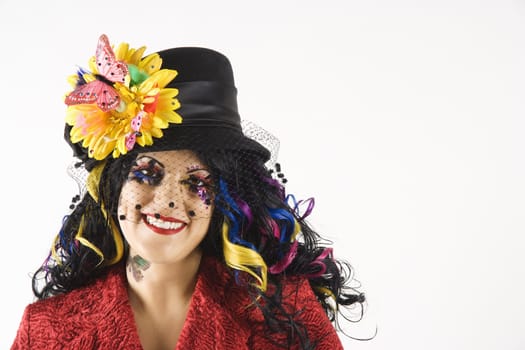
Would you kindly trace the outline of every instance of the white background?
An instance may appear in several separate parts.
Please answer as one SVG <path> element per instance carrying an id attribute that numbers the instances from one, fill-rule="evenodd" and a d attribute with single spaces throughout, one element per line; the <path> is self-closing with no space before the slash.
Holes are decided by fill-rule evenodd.
<path id="1" fill-rule="evenodd" d="M 0 0 L 0 90 L 2 170 L 1 174 L 2 224 L 1 315 L 0 349 L 10 348 L 25 305 L 32 301 L 29 275 L 44 259 L 77 186 L 64 171 L 72 156 L 62 137 L 65 113 L 62 97 L 69 87 L 65 79 L 93 55 L 99 34 L 106 33 L 112 43 L 129 42 L 133 48 L 146 45 L 149 52 L 176 46 L 205 46 L 224 52 L 234 64 L 241 116 L 264 127 L 281 139 L 280 160 L 290 182 L 287 190 L 300 198 L 316 197 L 316 207 L 309 220 L 317 230 L 335 242 L 335 255 L 351 262 L 369 300 L 366 318 L 348 331 L 356 337 L 366 337 L 378 326 L 378 336 L 368 343 L 342 338 L 347 349 L 525 349 L 525 261 L 523 257 L 525 224 L 525 67 L 525 1 L 492 0 L 390 1 L 135 1 L 44 1 Z"/>

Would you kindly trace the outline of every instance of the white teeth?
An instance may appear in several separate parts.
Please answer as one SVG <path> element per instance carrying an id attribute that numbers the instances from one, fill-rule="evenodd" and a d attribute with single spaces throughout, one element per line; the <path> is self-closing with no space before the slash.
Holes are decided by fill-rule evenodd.
<path id="1" fill-rule="evenodd" d="M 164 221 L 151 216 L 146 216 L 146 219 L 149 224 L 153 225 L 162 229 L 167 229 L 172 230 L 177 229 L 183 226 L 184 224 L 185 223 Z"/>

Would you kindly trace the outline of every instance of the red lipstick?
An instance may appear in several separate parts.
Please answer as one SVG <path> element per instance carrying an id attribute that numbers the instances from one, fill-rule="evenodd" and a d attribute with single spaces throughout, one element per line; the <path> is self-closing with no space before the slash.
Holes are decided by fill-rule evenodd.
<path id="1" fill-rule="evenodd" d="M 180 220 L 171 217 L 167 217 L 159 215 L 143 214 L 143 221 L 147 227 L 151 229 L 154 232 L 163 235 L 171 235 L 176 234 L 182 231 L 187 225 L 186 223 Z"/>

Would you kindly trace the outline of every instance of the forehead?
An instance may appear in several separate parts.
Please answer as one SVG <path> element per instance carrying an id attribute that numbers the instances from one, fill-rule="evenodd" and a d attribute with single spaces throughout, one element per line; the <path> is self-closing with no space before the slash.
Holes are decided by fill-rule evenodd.
<path id="1" fill-rule="evenodd" d="M 171 150 L 167 151 L 160 151 L 139 153 L 136 160 L 143 158 L 150 158 L 155 160 L 161 163 L 166 168 L 174 168 L 183 167 L 204 166 L 203 162 L 199 158 L 193 151 L 187 150 Z"/>

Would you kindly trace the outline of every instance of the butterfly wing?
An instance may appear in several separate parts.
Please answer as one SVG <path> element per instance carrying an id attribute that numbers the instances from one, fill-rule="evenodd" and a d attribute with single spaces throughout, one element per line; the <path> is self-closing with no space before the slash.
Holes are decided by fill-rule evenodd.
<path id="1" fill-rule="evenodd" d="M 136 142 L 136 135 L 135 133 L 131 133 L 125 137 L 125 145 L 127 150 L 130 151 L 134 146 Z"/>
<path id="2" fill-rule="evenodd" d="M 65 97 L 65 102 L 68 106 L 72 105 L 81 104 L 90 104 L 96 102 L 97 98 L 94 89 L 94 85 L 91 83 L 87 83 L 85 84 L 79 85 L 70 93 Z"/>
<path id="3" fill-rule="evenodd" d="M 107 79 L 112 82 L 117 82 L 124 83 L 125 79 L 128 74 L 128 70 L 127 65 L 123 62 L 117 60 L 106 35 L 102 34 L 100 37 L 97 46 L 96 54 L 95 58 L 97 67 L 99 74 L 103 76 Z"/>
<path id="4" fill-rule="evenodd" d="M 142 125 L 142 120 L 144 113 L 145 112 L 141 111 L 132 119 L 131 123 L 131 127 L 133 131 L 138 132 L 140 131 L 141 123 Z"/>
<path id="5" fill-rule="evenodd" d="M 133 131 L 126 136 L 125 141 L 125 145 L 127 150 L 130 151 L 134 146 L 136 142 L 136 138 L 141 135 L 140 130 L 140 129 L 142 122 L 143 117 L 146 113 L 143 111 L 141 111 L 132 119 L 131 124 L 131 128 Z"/>
<path id="6" fill-rule="evenodd" d="M 97 103 L 98 107 L 105 112 L 112 110 L 119 106 L 120 102 L 120 97 L 115 89 L 107 84 L 99 80 L 95 80 L 86 84 L 80 85 L 68 95 L 67 95 L 64 102 L 68 105 L 84 104 Z"/>

